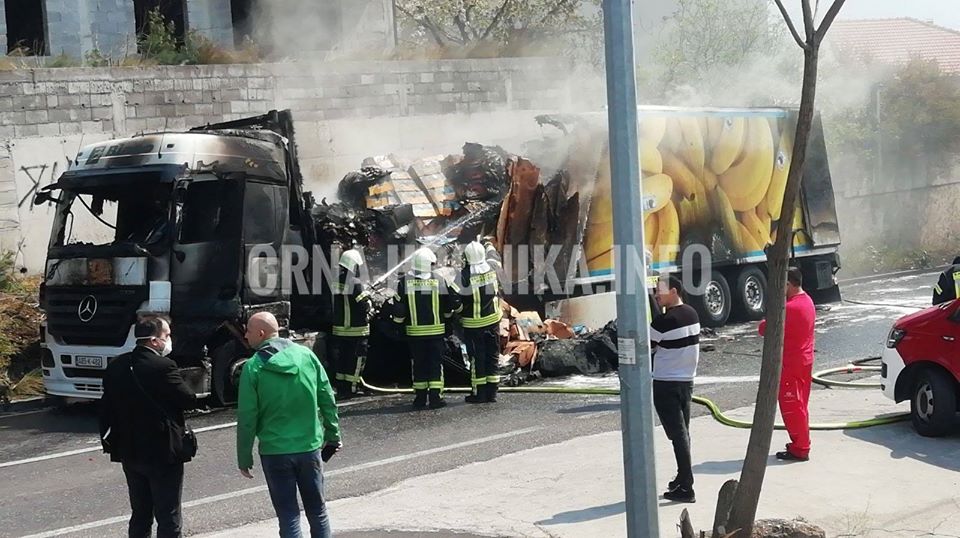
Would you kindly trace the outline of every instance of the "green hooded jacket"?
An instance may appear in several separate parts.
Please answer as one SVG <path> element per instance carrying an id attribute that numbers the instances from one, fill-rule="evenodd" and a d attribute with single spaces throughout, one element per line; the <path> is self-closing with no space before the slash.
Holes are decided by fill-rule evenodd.
<path id="1" fill-rule="evenodd" d="M 255 436 L 259 441 L 259 454 L 264 455 L 296 454 L 317 450 L 325 444 L 340 442 L 337 408 L 333 391 L 324 369 L 315 355 L 309 348 L 279 337 L 266 340 L 244 365 L 240 379 L 237 417 L 237 456 L 239 469 L 253 468 L 252 450 Z"/>

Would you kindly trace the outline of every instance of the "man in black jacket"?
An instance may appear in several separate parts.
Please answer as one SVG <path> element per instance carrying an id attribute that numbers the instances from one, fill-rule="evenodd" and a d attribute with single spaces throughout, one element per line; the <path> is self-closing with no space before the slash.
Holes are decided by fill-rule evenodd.
<path id="1" fill-rule="evenodd" d="M 133 330 L 138 344 L 133 351 L 116 357 L 108 366 L 104 375 L 100 419 L 100 432 L 104 450 L 109 453 L 112 461 L 122 463 L 127 483 L 132 512 L 128 529 L 130 538 L 150 537 L 153 517 L 157 517 L 157 538 L 181 537 L 181 498 L 184 470 L 184 459 L 175 455 L 166 425 L 169 419 L 183 427 L 184 421 L 183 411 L 197 407 L 196 395 L 185 384 L 174 361 L 166 357 L 172 350 L 169 322 L 162 317 L 151 314 L 140 319 Z"/>

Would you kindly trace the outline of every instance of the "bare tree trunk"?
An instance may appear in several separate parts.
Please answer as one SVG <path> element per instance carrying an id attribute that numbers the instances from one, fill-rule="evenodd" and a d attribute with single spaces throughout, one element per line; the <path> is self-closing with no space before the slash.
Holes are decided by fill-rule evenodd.
<path id="1" fill-rule="evenodd" d="M 767 311 L 762 363 L 753 424 L 741 475 L 726 529 L 738 529 L 737 538 L 745 538 L 751 536 L 769 455 L 777 408 L 784 334 L 786 273 L 789 261 L 789 248 L 793 240 L 791 231 L 796 202 L 798 198 L 804 167 L 806 150 L 813 119 L 818 63 L 818 46 L 811 46 L 805 50 L 803 83 L 793 151 L 776 241 L 768 253 Z"/>

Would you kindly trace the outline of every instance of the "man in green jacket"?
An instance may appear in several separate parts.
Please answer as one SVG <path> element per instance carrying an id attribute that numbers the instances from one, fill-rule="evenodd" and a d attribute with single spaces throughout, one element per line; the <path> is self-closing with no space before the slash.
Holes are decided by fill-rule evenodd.
<path id="1" fill-rule="evenodd" d="M 328 538 L 331 533 L 324 500 L 321 450 L 330 455 L 341 447 L 337 410 L 333 389 L 319 360 L 310 349 L 278 336 L 279 324 L 272 314 L 264 312 L 252 315 L 248 322 L 245 337 L 248 343 L 256 352 L 244 365 L 240 379 L 237 427 L 237 455 L 240 472 L 245 477 L 252 478 L 253 457 L 252 453 L 254 438 L 259 440 L 259 453 L 272 503 L 278 516 L 281 537 L 300 537 L 300 512 L 297 497 L 298 488 L 313 538 Z"/>

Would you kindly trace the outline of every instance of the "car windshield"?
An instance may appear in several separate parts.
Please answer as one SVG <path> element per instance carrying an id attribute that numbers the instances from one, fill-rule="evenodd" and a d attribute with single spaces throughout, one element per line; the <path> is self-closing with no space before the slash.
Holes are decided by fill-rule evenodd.
<path id="1" fill-rule="evenodd" d="M 57 215 L 54 223 L 52 245 L 57 246 L 84 245 L 96 246 L 124 243 L 133 243 L 145 246 L 158 244 L 170 236 L 171 224 L 171 193 L 169 184 L 156 184 L 150 185 L 137 184 L 108 187 L 80 192 L 65 190 L 60 192 Z"/>

